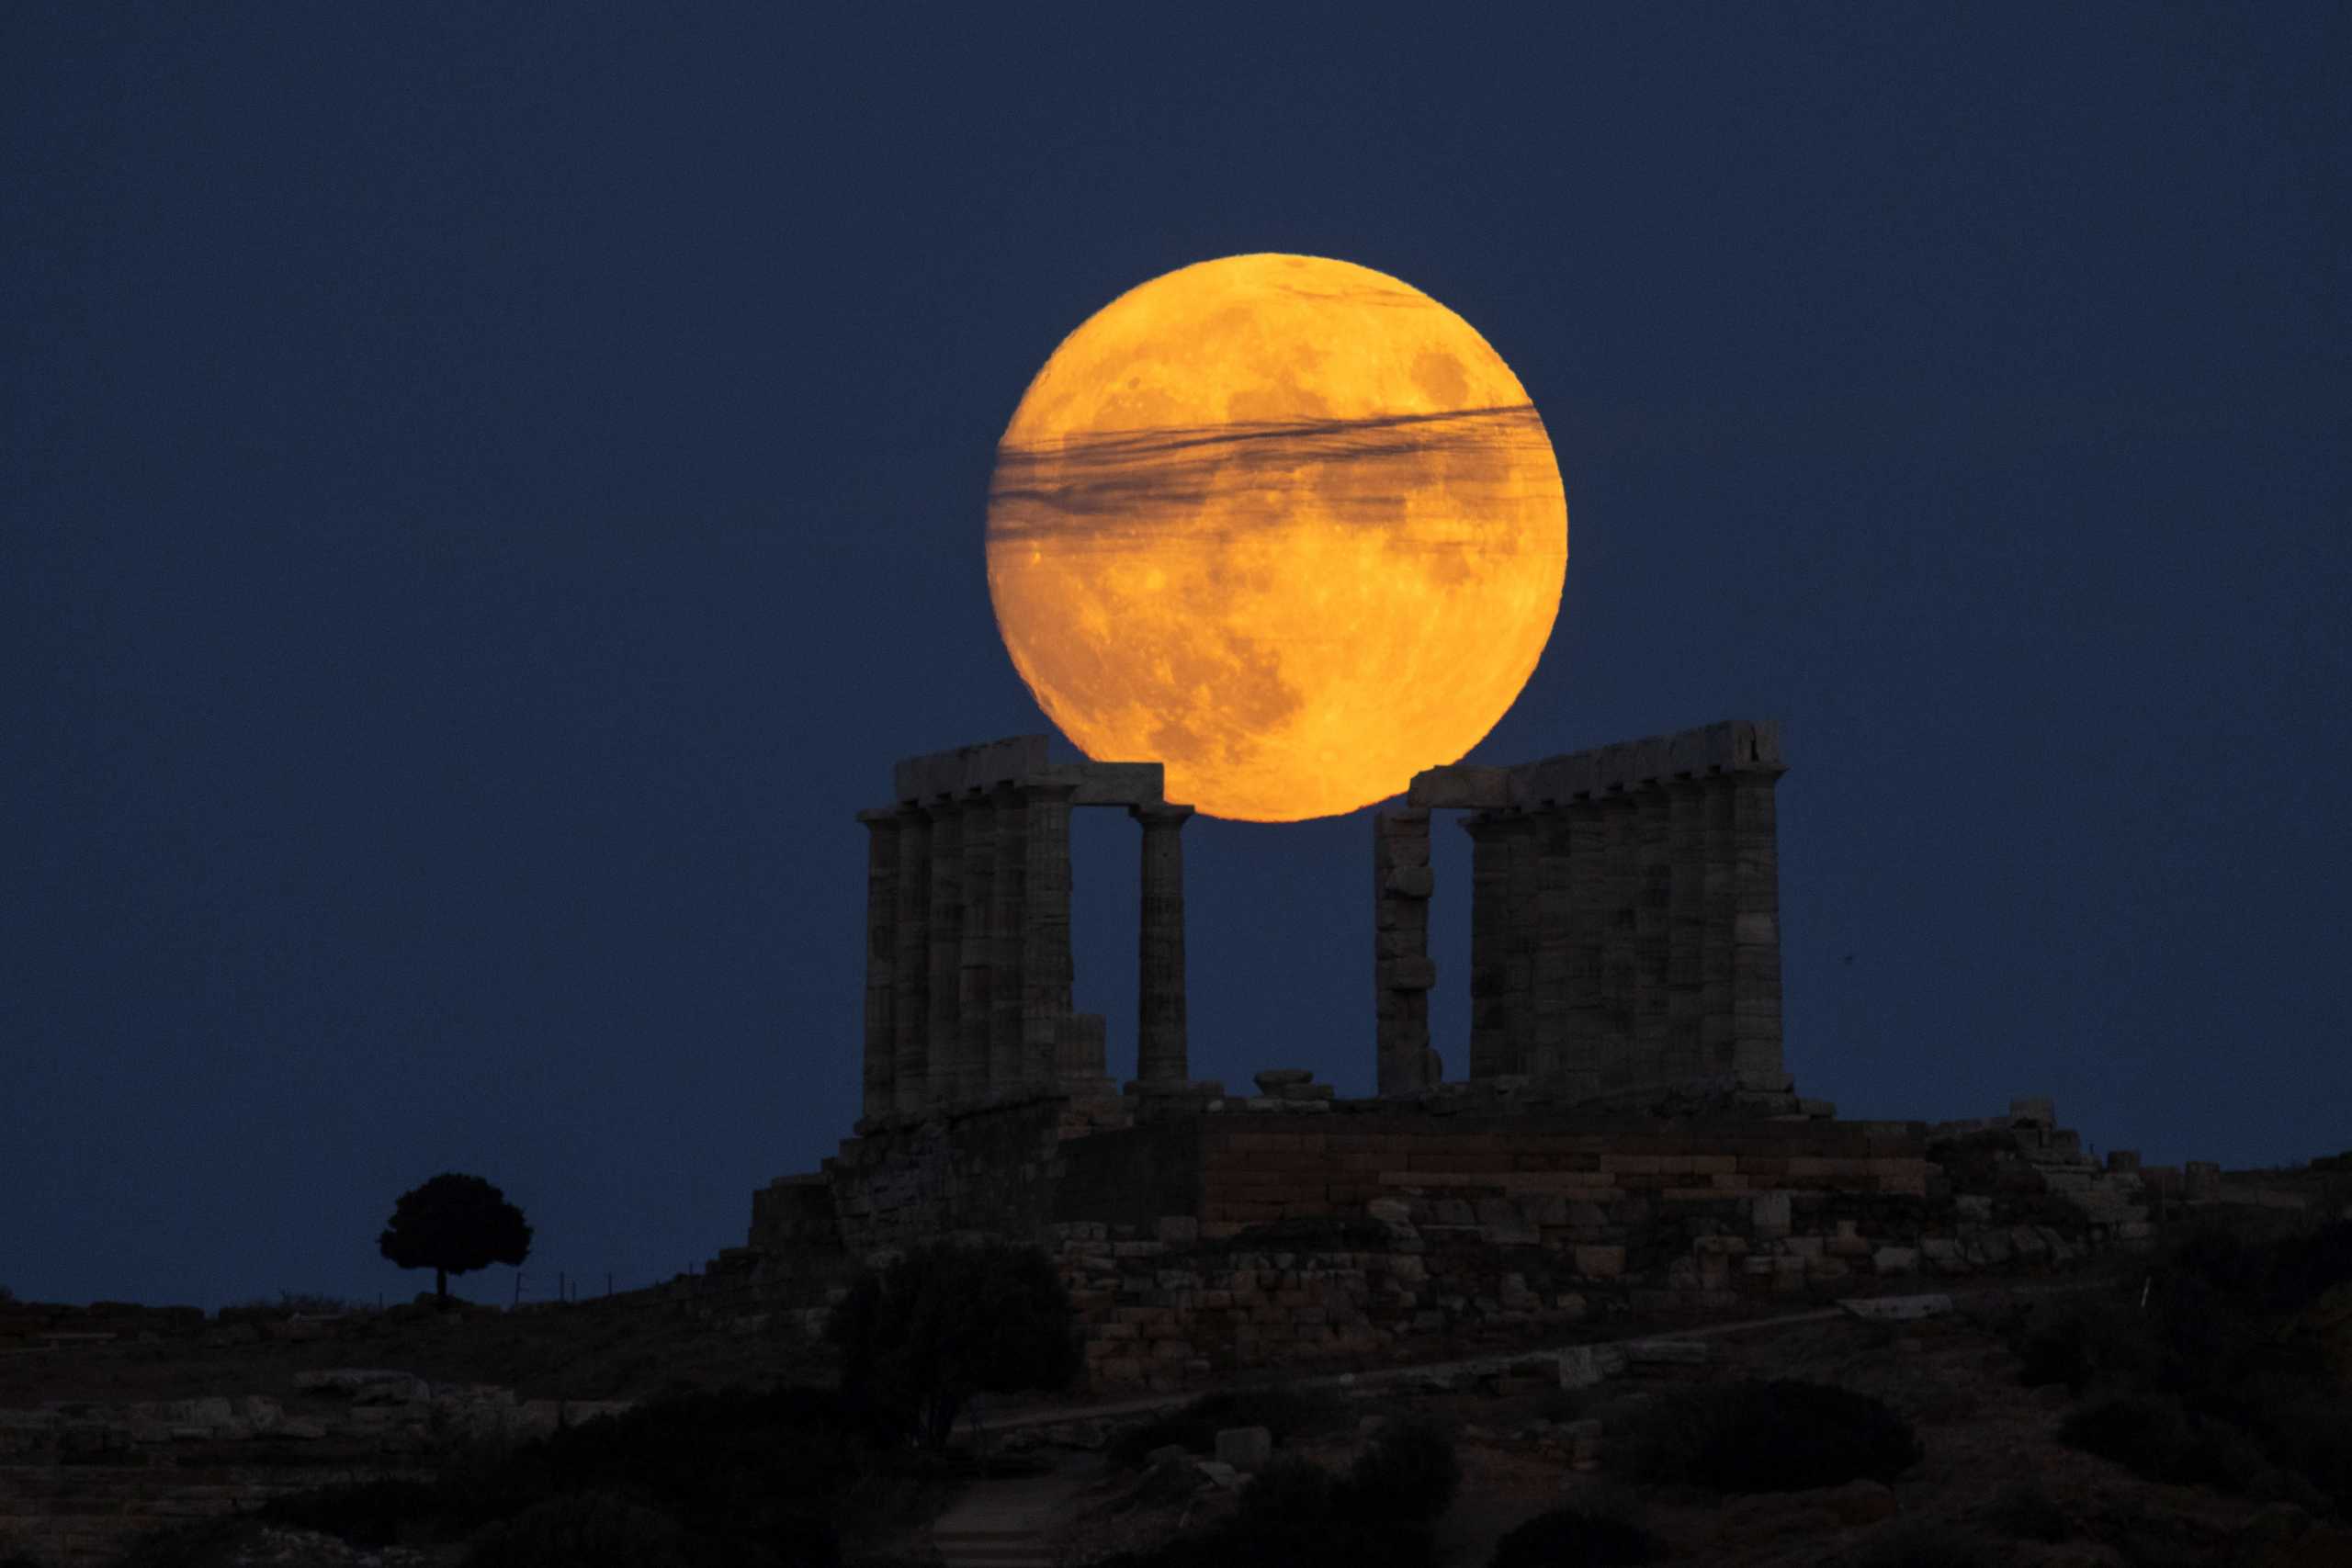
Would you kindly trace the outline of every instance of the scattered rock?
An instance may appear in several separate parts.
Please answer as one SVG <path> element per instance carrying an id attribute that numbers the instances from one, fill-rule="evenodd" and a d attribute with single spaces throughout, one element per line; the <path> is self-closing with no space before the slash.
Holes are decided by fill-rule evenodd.
<path id="1" fill-rule="evenodd" d="M 355 1396 L 360 1390 L 382 1384 L 422 1385 L 422 1381 L 411 1372 L 387 1369 L 355 1369 L 346 1368 L 297 1372 L 292 1381 L 297 1391 Z"/>
<path id="2" fill-rule="evenodd" d="M 1946 1314 L 1953 1310 L 1952 1299 L 1945 1293 L 1840 1299 L 1835 1304 L 1853 1316 L 1868 1321 L 1896 1322 Z"/>
<path id="3" fill-rule="evenodd" d="M 1238 1490 L 1240 1483 L 1240 1473 L 1233 1464 L 1214 1461 L 1201 1461 L 1193 1465 L 1194 1471 L 1217 1488 L 1227 1491 Z"/>
<path id="4" fill-rule="evenodd" d="M 1272 1442 L 1270 1428 L 1261 1426 L 1221 1429 L 1216 1436 L 1216 1454 L 1217 1461 L 1241 1471 L 1257 1471 L 1271 1460 Z"/>

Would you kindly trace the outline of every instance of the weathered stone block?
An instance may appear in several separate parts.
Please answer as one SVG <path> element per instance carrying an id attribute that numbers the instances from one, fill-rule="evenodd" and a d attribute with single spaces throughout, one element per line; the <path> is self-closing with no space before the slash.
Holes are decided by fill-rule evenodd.
<path id="1" fill-rule="evenodd" d="M 1389 895 L 1408 899 L 1429 899 L 1436 889 L 1433 871 L 1426 865 L 1399 866 L 1389 872 L 1383 882 L 1383 891 Z"/>
<path id="2" fill-rule="evenodd" d="M 1268 1461 L 1275 1457 L 1275 1435 L 1264 1427 L 1227 1427 L 1216 1436 L 1216 1462 L 1247 1472 L 1262 1470 Z"/>
<path id="3" fill-rule="evenodd" d="M 1380 982 L 1385 988 L 1401 991 L 1419 990 L 1424 991 L 1433 988 L 1437 982 L 1438 972 L 1435 960 L 1424 954 L 1410 954 L 1389 960 L 1381 966 Z"/>
<path id="4" fill-rule="evenodd" d="M 1580 1245 L 1574 1248 L 1575 1269 L 1579 1276 L 1589 1279 L 1614 1279 L 1623 1277 L 1627 1251 L 1623 1245 Z"/>

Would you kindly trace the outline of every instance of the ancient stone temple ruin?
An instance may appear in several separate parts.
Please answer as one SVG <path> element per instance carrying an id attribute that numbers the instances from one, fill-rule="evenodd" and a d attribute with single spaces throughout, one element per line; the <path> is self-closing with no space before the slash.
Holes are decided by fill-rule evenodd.
<path id="1" fill-rule="evenodd" d="M 1043 1090 L 1097 1091 L 1104 1079 L 1104 1019 L 1072 1011 L 1069 812 L 1079 807 L 1123 807 L 1141 825 L 1142 876 L 1137 1080 L 1152 1087 L 1186 1081 L 1186 1016 L 1181 831 L 1193 808 L 1165 801 L 1160 763 L 1049 763 L 1045 737 L 1032 735 L 903 761 L 894 770 L 894 805 L 858 814 L 869 832 L 867 940 L 863 1088 L 866 1120 L 921 1116 Z"/>
<path id="2" fill-rule="evenodd" d="M 1427 997 L 1436 976 L 1427 953 L 1430 809 L 1458 809 L 1473 843 L 1470 1079 L 1525 1077 L 1555 1082 L 1573 1095 L 1703 1080 L 1777 1081 L 1782 1071 L 1774 785 L 1784 770 L 1777 725 L 1740 721 L 1509 767 L 1442 766 L 1415 776 L 1404 809 L 1374 818 L 1375 952 L 1380 1093 L 1401 1094 L 1442 1081 L 1439 1060 L 1429 1052 Z"/>
<path id="3" fill-rule="evenodd" d="M 1052 762 L 1043 737 L 1018 738 L 899 763 L 888 804 L 858 814 L 868 833 L 863 1115 L 832 1158 L 755 1192 L 750 1238 L 720 1266 L 813 1327 L 830 1292 L 864 1262 L 920 1243 L 983 1234 L 1043 1245 L 1056 1257 L 1082 1317 L 1091 1383 L 1160 1388 L 1264 1363 L 1374 1364 L 1478 1345 L 1515 1345 L 1592 1315 L 1740 1314 L 1762 1298 L 1824 1298 L 1869 1280 L 2042 1268 L 2148 1235 L 2148 1203 L 2211 1190 L 2211 1172 L 2143 1169 L 2129 1150 L 2092 1163 L 2041 1099 L 1975 1122 L 1840 1121 L 1827 1101 L 1799 1098 L 1783 1064 L 1775 791 L 1787 765 L 1774 724 L 1739 720 L 1510 767 L 1436 767 L 1371 822 L 1374 1027 L 1362 1035 L 1377 1092 L 1346 1099 L 1302 1067 L 1268 1067 L 1249 1093 L 1189 1076 L 1181 833 L 1191 808 L 1168 802 L 1157 762 Z M 1069 811 L 1122 807 L 1139 823 L 1142 874 L 1136 1074 L 1122 1089 L 1106 1072 L 1103 1021 L 1072 1008 Z M 1430 1036 L 1429 995 L 1442 980 L 1428 953 L 1431 812 L 1458 811 L 1470 838 L 1471 1018 L 1463 1073 L 1449 1077 Z"/>

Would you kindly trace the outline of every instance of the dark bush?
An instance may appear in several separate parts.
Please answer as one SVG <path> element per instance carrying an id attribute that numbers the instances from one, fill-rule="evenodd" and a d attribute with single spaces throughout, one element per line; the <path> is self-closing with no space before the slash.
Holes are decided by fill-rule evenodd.
<path id="1" fill-rule="evenodd" d="M 1080 1365 L 1071 1303 L 1052 1261 L 1040 1248 L 989 1242 L 973 1246 L 942 1244 L 918 1247 L 885 1269 L 864 1272 L 828 1318 L 827 1335 L 844 1355 L 843 1385 L 882 1411 L 895 1413 L 909 1431 L 934 1451 L 944 1450 L 960 1409 L 977 1393 L 1058 1389 L 1068 1384 Z"/>
<path id="2" fill-rule="evenodd" d="M 1351 1487 L 1310 1461 L 1289 1456 L 1275 1459 L 1243 1493 L 1237 1512 L 1219 1528 L 1196 1537 L 1181 1538 L 1154 1551 L 1113 1559 L 1097 1568 L 1430 1568 L 1435 1557 L 1429 1529 L 1422 1524 L 1379 1519 L 1363 1515 L 1352 1506 Z"/>
<path id="3" fill-rule="evenodd" d="M 511 1447 L 488 1446 L 446 1462 L 433 1483 L 389 1482 L 326 1489 L 271 1501 L 263 1517 L 335 1534 L 356 1546 L 375 1547 L 417 1539 L 454 1541 L 489 1527 L 509 1551 L 518 1552 L 592 1529 L 624 1537 L 646 1523 L 610 1505 L 616 1500 L 665 1519 L 687 1561 L 740 1567 L 831 1562 L 837 1551 L 832 1523 L 869 1488 L 890 1482 L 892 1467 L 916 1455 L 886 1455 L 873 1442 L 856 1408 L 831 1393 L 792 1389 L 764 1393 L 735 1389 L 670 1397 Z M 537 1510 L 532 1525 L 505 1528 Z"/>
<path id="4" fill-rule="evenodd" d="M 1658 1402 L 1641 1417 L 1628 1447 L 1631 1468 L 1645 1480 L 1701 1485 L 1727 1493 L 1792 1491 L 1838 1484 L 1862 1477 L 1889 1483 L 1920 1459 L 1923 1450 L 1909 1423 L 1875 1398 L 1847 1390 L 1790 1379 L 1701 1387 Z"/>
<path id="5" fill-rule="evenodd" d="M 1565 1506 L 1535 1517 L 1501 1537 L 1490 1560 L 1490 1568 L 1610 1568 L 1650 1563 L 1665 1555 L 1663 1542 L 1626 1519 Z"/>
<path id="6" fill-rule="evenodd" d="M 1987 1515 L 1994 1527 L 2009 1538 L 2055 1545 L 2072 1538 L 2075 1532 L 2071 1520 L 2063 1509 L 2040 1484 L 2027 1481 L 2008 1487 L 1995 1501 Z"/>
<path id="7" fill-rule="evenodd" d="M 487 1531 L 465 1556 L 465 1568 L 692 1568 L 685 1531 L 666 1515 L 608 1493 L 576 1493 L 548 1499 Z"/>
<path id="8" fill-rule="evenodd" d="M 1106 1450 L 1112 1462 L 1128 1468 L 1138 1467 L 1153 1450 L 1174 1442 L 1200 1454 L 1211 1452 L 1216 1431 L 1231 1427 L 1263 1426 L 1279 1446 L 1297 1435 L 1328 1429 L 1342 1421 L 1349 1408 L 1346 1400 L 1333 1390 L 1285 1384 L 1272 1384 L 1204 1394 L 1184 1406 L 1119 1432 Z"/>
<path id="9" fill-rule="evenodd" d="M 1338 1483 L 1328 1471 L 1307 1460 L 1283 1455 L 1261 1470 L 1242 1494 L 1238 1517 L 1258 1522 L 1280 1518 L 1319 1520 L 1333 1512 L 1338 1494 Z"/>
<path id="10" fill-rule="evenodd" d="M 1462 1479 L 1454 1441 L 1431 1420 L 1423 1417 L 1402 1420 L 1385 1427 L 1352 1465 L 1338 1503 L 1351 1516 L 1392 1524 L 1427 1523 L 1439 1517 L 1451 1504 Z"/>
<path id="11" fill-rule="evenodd" d="M 269 1499 L 259 1511 L 258 1517 L 270 1522 L 332 1534 L 353 1545 L 378 1548 L 399 1544 L 413 1536 L 419 1527 L 444 1513 L 441 1492 L 433 1483 L 411 1480 L 381 1480 L 367 1483 L 331 1486 Z"/>
<path id="12" fill-rule="evenodd" d="M 2026 1382 L 2060 1382 L 2095 1400 L 2064 1427 L 2064 1439 L 2151 1477 L 2192 1480 L 2251 1495 L 2312 1498 L 2324 1507 L 2352 1508 L 2352 1432 L 2328 1373 L 2324 1343 L 2311 1326 L 2312 1304 L 2352 1277 L 2352 1224 L 2337 1223 L 2282 1233 L 2210 1227 L 2189 1234 L 2154 1261 L 2143 1290 L 2124 1300 L 2089 1303 L 2026 1333 L 2018 1343 Z"/>
<path id="13" fill-rule="evenodd" d="M 2273 1496 L 2279 1491 L 2280 1479 L 2254 1439 L 2235 1425 L 2190 1413 L 2176 1396 L 2160 1393 L 2140 1393 L 2106 1397 L 2072 1414 L 2060 1427 L 2062 1442 L 2114 1461 L 2147 1479 L 2183 1484 L 2208 1483 L 2231 1492 Z"/>
<path id="14" fill-rule="evenodd" d="M 1900 1525 L 1870 1540 L 1849 1554 L 1839 1559 L 1840 1568 L 1997 1568 L 2006 1559 L 1987 1543 L 1968 1535 L 1924 1520 Z"/>

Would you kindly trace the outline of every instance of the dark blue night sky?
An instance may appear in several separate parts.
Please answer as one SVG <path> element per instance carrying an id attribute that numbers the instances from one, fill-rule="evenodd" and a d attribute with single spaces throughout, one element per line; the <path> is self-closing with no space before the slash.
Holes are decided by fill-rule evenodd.
<path id="1" fill-rule="evenodd" d="M 1849 1115 L 1955 1117 L 2041 1092 L 2100 1149 L 2277 1164 L 2352 1145 L 2352 765 L 2351 14 L 2339 6 L 1592 6 L 1543 28 L 1355 9 L 898 8 L 858 28 L 810 25 L 807 8 L 95 6 L 19 5 L 0 25 L 0 1282 L 32 1299 L 190 1302 L 420 1289 L 374 1252 L 397 1192 L 448 1168 L 497 1181 L 538 1226 L 526 1299 L 570 1274 L 641 1285 L 742 1241 L 753 1187 L 828 1156 L 856 1113 L 864 833 L 897 756 L 1046 727 L 997 641 L 981 568 L 992 448 L 1029 378 L 1067 332 L 1128 286 L 1197 259 L 1265 249 L 1341 256 L 1402 277 L 1467 318 L 1510 360 L 1552 431 L 1571 515 L 1566 604 L 1542 668 L 1474 760 L 1508 761 L 1739 716 L 1782 718 L 1793 767 L 1780 788 L 1789 1067 Z M 1310 1066 L 1354 1094 L 1373 1082 L 1368 826 L 1362 816 L 1275 828 L 1199 820 L 1187 830 L 1193 1071 L 1238 1084 L 1261 1066 Z M 1123 815 L 1078 818 L 1079 1006 L 1110 1014 L 1114 1067 L 1133 1062 L 1136 838 Z M 1466 839 L 1441 831 L 1436 1042 L 1458 1075 L 1466 1027 Z M 511 1269 L 458 1282 L 503 1302 Z"/>

